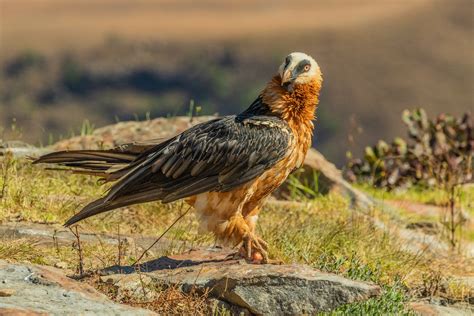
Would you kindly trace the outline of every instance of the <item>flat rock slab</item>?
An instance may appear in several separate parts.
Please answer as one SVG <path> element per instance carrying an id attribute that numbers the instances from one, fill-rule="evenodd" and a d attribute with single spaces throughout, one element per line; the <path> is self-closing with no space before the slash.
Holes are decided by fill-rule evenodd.
<path id="1" fill-rule="evenodd" d="M 240 307 L 254 314 L 263 315 L 280 315 L 313 314 L 319 312 L 332 310 L 341 305 L 365 300 L 381 295 L 381 289 L 377 286 L 369 283 L 351 280 L 332 274 L 324 273 L 304 265 L 258 265 L 248 264 L 242 260 L 225 260 L 226 250 L 219 257 L 219 251 L 212 249 L 209 254 L 202 250 L 192 251 L 186 254 L 174 257 L 166 257 L 145 263 L 139 268 L 143 273 L 132 273 L 128 270 L 123 274 L 114 274 L 101 277 L 103 281 L 116 286 L 118 290 L 127 293 L 136 293 L 145 282 L 148 287 L 177 286 L 184 292 L 206 293 L 210 296 L 236 307 Z M 173 264 L 168 267 L 160 263 L 168 262 Z"/>
<path id="2" fill-rule="evenodd" d="M 115 303 L 89 285 L 73 280 L 65 276 L 61 270 L 49 267 L 25 264 L 13 264 L 0 260 L 0 315 L 88 315 L 92 314 L 99 315 L 155 315 L 150 311 Z"/>
<path id="3" fill-rule="evenodd" d="M 474 315 L 474 307 L 471 305 L 457 305 L 445 306 L 437 304 L 426 302 L 413 302 L 408 305 L 413 311 L 419 315 L 424 316 L 470 316 Z"/>
<path id="4" fill-rule="evenodd" d="M 71 243 L 76 242 L 76 238 L 70 230 L 58 224 L 44 224 L 24 222 L 8 222 L 0 224 L 0 237 L 8 239 L 14 239 L 27 238 L 39 246 L 49 247 L 57 245 L 71 245 Z M 81 242 L 92 244 L 96 243 L 98 244 L 102 243 L 114 245 L 118 245 L 119 239 L 117 235 L 85 232 L 80 231 L 80 236 Z M 156 237 L 140 235 L 121 235 L 120 240 L 133 247 L 130 248 L 145 249 L 156 241 Z M 166 250 L 172 245 L 179 246 L 185 243 L 181 241 L 171 240 L 162 237 L 159 242 L 153 245 L 151 252 L 161 253 Z"/>

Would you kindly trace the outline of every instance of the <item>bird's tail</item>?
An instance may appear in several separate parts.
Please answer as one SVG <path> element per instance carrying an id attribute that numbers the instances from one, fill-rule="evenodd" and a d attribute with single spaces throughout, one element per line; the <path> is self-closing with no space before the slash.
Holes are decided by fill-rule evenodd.
<path id="1" fill-rule="evenodd" d="M 70 170 L 75 173 L 84 174 L 101 177 L 106 182 L 117 180 L 126 174 L 135 161 L 144 153 L 155 146 L 155 144 L 142 144 L 134 143 L 132 144 L 127 144 L 108 150 L 83 150 L 63 151 L 55 152 L 44 155 L 33 161 L 33 164 L 45 163 L 50 164 L 55 164 L 66 168 L 51 168 L 49 169 Z"/>
<path id="2" fill-rule="evenodd" d="M 101 177 L 104 182 L 116 181 L 123 177 L 139 163 L 142 161 L 142 157 L 146 157 L 149 150 L 155 147 L 156 143 L 138 143 L 128 144 L 108 150 L 84 150 L 64 151 L 54 152 L 40 157 L 32 162 L 35 164 L 43 163 L 54 164 L 68 168 L 51 168 L 49 169 L 71 170 L 75 173 L 91 175 Z M 84 207 L 81 211 L 69 219 L 64 225 L 69 226 L 79 221 L 94 215 L 124 206 L 151 201 L 162 193 L 160 190 L 149 187 L 149 184 L 144 184 L 143 187 L 137 186 L 135 193 L 127 193 L 114 199 L 110 199 L 106 196 L 90 203 Z"/>
<path id="3" fill-rule="evenodd" d="M 156 192 L 144 192 L 122 196 L 121 196 L 114 200 L 107 201 L 105 197 L 92 202 L 85 206 L 80 212 L 76 214 L 66 221 L 67 222 L 63 225 L 67 227 L 89 217 L 121 207 L 135 204 L 139 203 L 143 203 L 152 201 L 156 199 L 160 196 L 162 192 L 160 190 L 156 190 Z"/>

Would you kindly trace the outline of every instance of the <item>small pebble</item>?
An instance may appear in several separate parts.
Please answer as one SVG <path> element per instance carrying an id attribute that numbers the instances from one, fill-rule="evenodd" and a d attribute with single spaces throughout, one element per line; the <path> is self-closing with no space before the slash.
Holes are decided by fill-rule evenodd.
<path id="1" fill-rule="evenodd" d="M 68 264 L 64 262 L 60 261 L 54 264 L 56 265 L 53 265 L 57 268 L 63 269 L 67 269 L 68 268 Z"/>
<path id="2" fill-rule="evenodd" d="M 0 289 L 0 297 L 9 297 L 15 294 L 16 291 L 12 289 Z"/>

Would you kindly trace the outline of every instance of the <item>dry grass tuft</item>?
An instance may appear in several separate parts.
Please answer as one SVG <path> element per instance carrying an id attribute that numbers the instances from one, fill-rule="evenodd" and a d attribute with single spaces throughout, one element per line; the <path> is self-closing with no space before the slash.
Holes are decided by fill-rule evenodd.
<path id="1" fill-rule="evenodd" d="M 112 283 L 102 281 L 99 277 L 95 276 L 86 281 L 113 300 L 125 304 L 137 307 L 148 309 L 163 315 L 208 315 L 212 310 L 209 306 L 207 293 L 202 294 L 197 292 L 185 293 L 181 291 L 177 285 L 171 286 L 159 286 L 144 282 L 137 285 L 137 288 L 128 290 L 119 290 L 117 286 Z"/>
<path id="2" fill-rule="evenodd" d="M 23 261 L 30 262 L 38 264 L 43 264 L 48 263 L 44 257 L 44 253 L 38 251 L 34 241 L 27 239 L 7 240 L 2 238 L 0 241 L 0 259 L 11 261 L 13 262 L 18 261 L 22 262 Z"/>
<path id="3" fill-rule="evenodd" d="M 261 215 L 258 228 L 260 234 L 270 245 L 270 253 L 273 258 L 289 263 L 304 263 L 324 271 L 341 274 L 352 279 L 371 281 L 383 286 L 386 290 L 383 297 L 366 304 L 343 310 L 359 312 L 381 309 L 389 313 L 404 311 L 404 302 L 417 297 L 442 296 L 454 301 L 466 301 L 471 294 L 466 286 L 458 282 L 459 276 L 472 274 L 472 261 L 454 255 L 436 256 L 423 252 L 416 254 L 407 251 L 394 231 L 395 225 L 379 210 L 373 210 L 372 218 L 350 209 L 346 199 L 336 194 L 330 194 L 326 196 L 315 195 L 291 206 L 287 203 L 266 205 Z M 6 157 L 1 163 L 10 158 L 8 176 L 0 177 L 0 188 L 5 187 L 5 193 L 0 202 L 0 221 L 22 221 L 61 224 L 86 202 L 100 195 L 103 190 L 93 179 L 30 165 L 28 161 Z M 131 207 L 92 218 L 80 224 L 79 232 L 107 233 L 118 237 L 128 234 L 144 234 L 158 236 L 174 221 L 182 207 L 181 203 L 166 205 L 150 203 Z M 178 288 L 158 287 L 141 289 L 145 293 L 142 298 L 117 292 L 114 286 L 94 277 L 85 279 L 115 300 L 125 303 L 150 309 L 163 314 L 191 313 L 198 314 L 209 314 L 207 296 L 197 293 L 188 294 L 180 292 Z M 3 238 L 0 242 L 0 259 L 60 266 L 73 271 L 78 269 L 78 245 L 41 245 L 25 239 L 11 240 Z M 119 243 L 120 246 L 103 243 L 81 243 L 83 269 L 86 275 L 103 268 L 119 264 L 130 265 L 139 257 L 143 250 Z M 213 239 L 210 235 L 198 235 L 196 218 L 190 213 L 174 226 L 165 238 L 177 241 L 159 252 L 149 253 L 147 259 L 179 252 L 194 245 L 212 245 Z M 373 225 L 373 216 L 384 222 L 389 229 L 381 230 Z"/>

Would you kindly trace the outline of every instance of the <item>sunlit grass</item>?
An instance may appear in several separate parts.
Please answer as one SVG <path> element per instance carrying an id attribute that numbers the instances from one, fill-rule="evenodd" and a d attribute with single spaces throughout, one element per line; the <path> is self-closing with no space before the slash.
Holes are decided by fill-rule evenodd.
<path id="1" fill-rule="evenodd" d="M 353 279 L 372 281 L 389 285 L 397 278 L 409 282 L 417 269 L 423 269 L 426 262 L 420 261 L 416 254 L 412 254 L 402 250 L 397 236 L 376 228 L 368 217 L 348 208 L 347 201 L 338 195 L 328 195 L 309 202 L 303 206 L 292 209 L 276 208 L 268 208 L 262 215 L 260 223 L 264 238 L 271 244 L 271 252 L 277 257 L 286 262 L 302 262 L 324 271 L 342 274 Z"/>
<path id="2" fill-rule="evenodd" d="M 6 259 L 10 261 L 23 261 L 40 264 L 47 264 L 47 261 L 44 256 L 44 253 L 38 252 L 37 248 L 32 240 L 21 239 L 15 240 L 7 240 L 2 238 L 0 241 L 0 259 Z"/>
<path id="3" fill-rule="evenodd" d="M 414 186 L 406 189 L 401 189 L 387 190 L 383 188 L 376 188 L 368 184 L 363 183 L 355 184 L 355 186 L 377 198 L 383 200 L 404 200 L 439 206 L 445 206 L 449 198 L 448 193 L 444 190 L 440 188 L 427 188 L 418 186 Z M 471 212 L 471 214 L 474 214 L 474 185 L 465 185 L 460 188 L 458 203 L 463 207 Z"/>
<path id="4" fill-rule="evenodd" d="M 350 208 L 347 200 L 338 194 L 332 193 L 328 195 L 310 194 L 315 189 L 307 188 L 304 195 L 298 195 L 299 203 L 287 204 L 270 203 L 263 208 L 257 229 L 259 234 L 270 244 L 270 256 L 288 263 L 303 263 L 326 272 L 336 273 L 352 279 L 375 282 L 385 288 L 383 296 L 364 303 L 341 307 L 334 314 L 364 313 L 379 309 L 390 313 L 410 313 L 403 307 L 408 298 L 421 295 L 426 284 L 437 282 L 439 274 L 447 281 L 453 276 L 462 274 L 469 270 L 469 262 L 457 258 L 437 258 L 425 253 L 410 253 L 405 250 L 397 235 L 389 228 L 394 226 L 381 210 L 374 209 L 370 217 Z M 37 222 L 60 225 L 87 203 L 103 194 L 107 188 L 99 185 L 94 178 L 53 170 L 46 170 L 44 166 L 33 166 L 26 160 L 8 157 L 1 159 L 0 188 L 4 193 L 0 201 L 0 222 L 16 221 Z M 129 207 L 90 218 L 80 224 L 79 232 L 134 234 L 158 236 L 187 208 L 182 202 L 168 204 L 150 203 Z M 75 271 L 78 266 L 77 249 L 70 245 L 44 247 L 26 239 L 12 241 L 3 238 L 0 242 L 0 259 L 62 266 Z M 88 272 L 118 264 L 132 264 L 144 249 L 122 248 L 122 257 L 118 257 L 118 245 L 83 243 L 84 267 Z M 198 222 L 191 211 L 165 237 L 172 240 L 186 241 L 186 245 L 213 245 L 213 236 L 198 234 Z M 443 293 L 459 300 L 464 300 L 468 292 L 463 286 L 456 283 L 451 284 Z M 182 243 L 174 243 L 160 253 L 149 253 L 146 259 L 184 251 Z M 383 231 L 373 225 L 373 217 L 385 222 L 388 228 Z"/>
<path id="5" fill-rule="evenodd" d="M 398 216 L 406 220 L 412 222 L 431 222 L 438 223 L 442 225 L 443 221 L 449 220 L 449 195 L 447 191 L 440 188 L 430 188 L 415 186 L 405 189 L 387 190 L 383 188 L 375 188 L 367 184 L 360 183 L 355 185 L 360 189 L 368 193 L 372 196 L 382 201 L 398 201 L 400 205 L 396 207 Z M 472 184 L 456 187 L 456 199 L 455 197 L 456 208 L 462 212 L 466 218 L 462 224 L 463 226 L 457 233 L 460 239 L 461 244 L 468 242 L 474 242 L 474 226 L 471 219 L 474 214 L 474 187 Z M 437 206 L 439 211 L 437 214 L 425 214 L 422 212 L 414 212 L 403 207 L 404 202 L 409 203 L 417 203 Z"/>
<path id="6" fill-rule="evenodd" d="M 107 190 L 107 186 L 99 185 L 96 178 L 55 170 L 48 170 L 43 166 L 34 166 L 28 160 L 7 158 L 2 163 L 2 168 L 8 175 L 0 178 L 0 188 L 4 188 L 4 196 L 0 201 L 0 221 L 23 221 L 56 224 L 62 224 L 89 202 L 101 196 Z M 123 233 L 142 233 L 155 235 L 160 228 L 167 227 L 177 215 L 176 211 L 183 208 L 183 202 L 169 204 L 151 203 L 124 208 L 118 211 L 107 213 L 85 220 L 83 226 L 95 231 L 108 232 L 117 230 L 117 225 L 121 223 Z M 193 225 L 188 219 L 184 224 Z"/>

